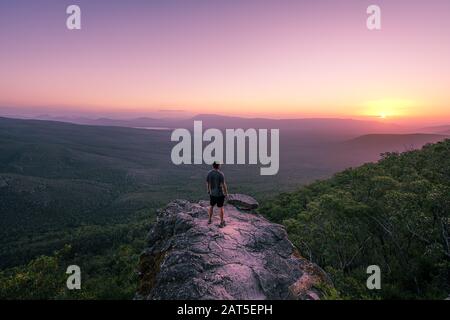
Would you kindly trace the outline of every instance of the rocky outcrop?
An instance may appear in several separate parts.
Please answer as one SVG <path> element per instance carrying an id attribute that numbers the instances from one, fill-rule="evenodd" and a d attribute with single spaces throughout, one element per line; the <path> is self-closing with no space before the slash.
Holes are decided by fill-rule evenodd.
<path id="1" fill-rule="evenodd" d="M 227 225 L 223 228 L 218 228 L 219 220 L 217 211 L 212 224 L 208 224 L 208 202 L 193 203 L 183 200 L 175 200 L 160 212 L 157 219 L 148 236 L 148 247 L 141 256 L 139 266 L 140 284 L 136 299 L 319 299 L 321 294 L 320 288 L 330 283 L 326 275 L 319 267 L 303 258 L 288 239 L 284 227 L 270 222 L 260 215 L 243 212 L 230 204 L 226 205 L 225 211 Z"/>
<path id="2" fill-rule="evenodd" d="M 227 198 L 227 202 L 232 205 L 233 205 L 239 209 L 244 210 L 253 210 L 258 208 L 259 206 L 258 202 L 253 198 L 247 195 L 239 194 L 230 194 Z"/>

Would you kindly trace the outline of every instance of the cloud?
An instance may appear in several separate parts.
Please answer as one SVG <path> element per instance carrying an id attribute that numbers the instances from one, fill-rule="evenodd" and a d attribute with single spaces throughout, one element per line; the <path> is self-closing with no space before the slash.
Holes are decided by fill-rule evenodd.
<path id="1" fill-rule="evenodd" d="M 177 113 L 182 113 L 187 112 L 187 110 L 177 109 L 161 109 L 156 112 L 162 112 Z"/>

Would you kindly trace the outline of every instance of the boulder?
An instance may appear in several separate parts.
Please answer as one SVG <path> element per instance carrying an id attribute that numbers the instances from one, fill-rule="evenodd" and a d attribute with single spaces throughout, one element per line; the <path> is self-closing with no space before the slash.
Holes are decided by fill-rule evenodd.
<path id="1" fill-rule="evenodd" d="M 242 210 L 253 210 L 258 208 L 259 207 L 259 203 L 252 197 L 247 195 L 241 194 L 230 194 L 227 198 L 227 202 L 232 205 Z"/>

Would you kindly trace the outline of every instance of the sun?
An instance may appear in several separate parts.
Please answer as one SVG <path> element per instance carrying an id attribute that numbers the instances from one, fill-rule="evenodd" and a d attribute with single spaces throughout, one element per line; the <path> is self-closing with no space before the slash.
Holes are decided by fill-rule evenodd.
<path id="1" fill-rule="evenodd" d="M 410 108 L 416 104 L 412 100 L 399 99 L 381 99 L 379 100 L 373 100 L 365 102 L 362 107 L 362 115 L 371 117 L 375 117 L 384 120 L 390 118 L 403 117 L 407 115 Z"/>
<path id="2" fill-rule="evenodd" d="M 381 119 L 386 119 L 388 116 L 386 112 L 381 112 L 378 117 Z"/>

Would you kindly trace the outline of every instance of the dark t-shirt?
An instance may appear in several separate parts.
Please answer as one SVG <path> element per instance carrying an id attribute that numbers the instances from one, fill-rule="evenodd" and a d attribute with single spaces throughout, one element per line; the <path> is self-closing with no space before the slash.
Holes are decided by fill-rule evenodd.
<path id="1" fill-rule="evenodd" d="M 208 174 L 206 180 L 209 183 L 211 191 L 211 196 L 219 197 L 224 195 L 222 188 L 222 184 L 224 183 L 224 176 L 222 172 L 218 170 L 211 170 Z"/>

